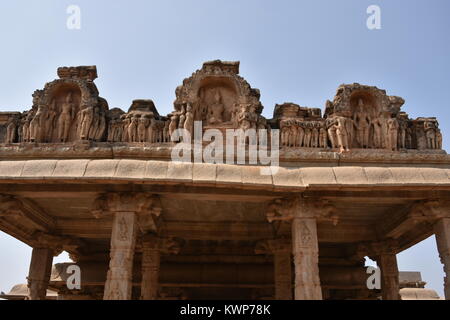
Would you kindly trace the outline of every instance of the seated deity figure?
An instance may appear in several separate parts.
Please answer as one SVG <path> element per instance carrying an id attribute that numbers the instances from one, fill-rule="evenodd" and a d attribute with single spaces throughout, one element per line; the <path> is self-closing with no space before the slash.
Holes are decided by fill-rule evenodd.
<path id="1" fill-rule="evenodd" d="M 357 137 L 361 148 L 368 148 L 369 146 L 370 121 L 370 119 L 365 111 L 365 107 L 364 103 L 362 99 L 359 99 L 358 104 L 358 110 L 355 114 L 353 119 L 355 123 L 357 130 Z"/>
<path id="2" fill-rule="evenodd" d="M 79 138 L 82 140 L 88 140 L 89 138 L 89 133 L 91 129 L 93 121 L 94 121 L 94 107 L 90 106 L 83 108 L 79 113 L 80 114 L 79 119 L 80 124 L 79 133 Z"/>
<path id="3" fill-rule="evenodd" d="M 33 118 L 30 123 L 30 141 L 33 142 L 41 142 L 42 138 L 42 129 L 45 128 L 45 121 L 47 117 L 47 111 L 44 105 L 39 105 L 37 110 Z"/>
<path id="4" fill-rule="evenodd" d="M 398 121 L 396 117 L 391 117 L 393 118 L 388 119 L 387 124 L 388 129 L 388 133 L 389 149 L 393 151 L 397 151 L 398 149 L 398 137 L 399 125 Z"/>
<path id="5" fill-rule="evenodd" d="M 222 123 L 223 121 L 223 113 L 225 108 L 222 102 L 222 98 L 219 91 L 217 89 L 214 96 L 214 102 L 208 106 L 208 114 L 209 116 L 208 120 L 208 124 L 215 124 Z"/>
<path id="6" fill-rule="evenodd" d="M 70 126 L 71 126 L 74 115 L 74 104 L 72 98 L 72 94 L 69 92 L 64 102 L 61 106 L 61 112 L 57 122 L 58 133 L 58 137 L 59 141 L 63 142 L 67 142 L 69 135 Z"/>

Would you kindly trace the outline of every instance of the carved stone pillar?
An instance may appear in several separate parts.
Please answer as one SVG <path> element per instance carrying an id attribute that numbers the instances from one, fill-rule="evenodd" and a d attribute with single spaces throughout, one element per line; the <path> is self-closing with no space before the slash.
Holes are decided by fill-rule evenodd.
<path id="1" fill-rule="evenodd" d="M 444 292 L 446 300 L 450 300 L 450 218 L 441 218 L 435 225 L 435 233 L 437 245 L 438 250 L 441 262 L 443 264 L 444 274 L 445 272 L 444 281 Z"/>
<path id="2" fill-rule="evenodd" d="M 377 263 L 380 269 L 381 273 L 381 282 L 382 300 L 400 300 L 400 296 L 399 291 L 400 290 L 399 283 L 399 275 L 397 263 L 396 254 L 394 253 L 381 253 L 377 258 Z"/>
<path id="3" fill-rule="evenodd" d="M 285 250 L 274 251 L 274 262 L 275 284 L 275 298 L 278 300 L 292 300 L 292 294 L 291 261 L 291 251 Z"/>
<path id="4" fill-rule="evenodd" d="M 322 300 L 322 294 L 319 275 L 318 258 L 319 250 L 318 245 L 316 220 L 313 218 L 305 218 L 300 216 L 302 213 L 301 208 L 297 216 L 295 216 L 292 222 L 292 242 L 295 270 L 295 287 L 294 291 L 296 300 Z"/>
<path id="5" fill-rule="evenodd" d="M 156 300 L 158 296 L 159 279 L 160 261 L 160 253 L 158 243 L 158 238 L 153 236 L 147 236 L 143 239 L 142 248 L 142 270 L 141 293 L 141 300 Z"/>
<path id="6" fill-rule="evenodd" d="M 109 269 L 107 275 L 107 279 L 105 284 L 104 297 L 105 300 L 130 300 L 132 292 L 132 281 L 133 261 L 136 239 L 137 217 L 136 213 L 132 211 L 116 212 L 114 215 L 111 240 L 110 259 Z"/>
<path id="7" fill-rule="evenodd" d="M 158 299 L 160 260 L 161 253 L 176 254 L 179 252 L 180 246 L 179 242 L 173 239 L 158 238 L 156 235 L 148 234 L 143 237 L 142 246 L 142 261 L 141 300 L 154 300 Z"/>
<path id="8" fill-rule="evenodd" d="M 294 294 L 296 300 L 322 300 L 322 294 L 320 282 L 318 260 L 319 250 L 317 234 L 317 219 L 330 220 L 335 224 L 337 223 L 337 217 L 335 214 L 335 208 L 324 201 L 316 199 L 309 199 L 298 198 L 289 200 L 276 200 L 269 205 L 267 215 L 269 222 L 278 220 L 291 222 L 292 242 L 292 251 L 294 259 L 295 273 L 295 283 Z"/>
<path id="9" fill-rule="evenodd" d="M 275 300 L 292 300 L 292 271 L 291 266 L 292 262 L 291 255 L 292 249 L 290 240 L 286 239 L 274 239 L 272 240 L 264 241 L 259 243 L 255 251 L 258 254 L 273 254 L 274 262 Z"/>
<path id="10" fill-rule="evenodd" d="M 44 300 L 46 296 L 47 289 L 51 274 L 52 262 L 53 260 L 54 250 L 49 248 L 33 248 L 32 253 L 30 266 L 29 270 L 29 274 L 27 278 L 28 282 L 29 294 L 29 300 Z"/>
<path id="11" fill-rule="evenodd" d="M 29 293 L 28 299 L 33 300 L 45 300 L 47 289 L 51 274 L 52 268 L 53 257 L 58 255 L 65 249 L 77 247 L 79 244 L 76 239 L 65 238 L 42 232 L 35 232 L 29 242 L 33 246 L 28 278 L 27 276 Z"/>
<path id="12" fill-rule="evenodd" d="M 371 259 L 376 261 L 381 273 L 381 284 L 382 300 L 400 300 L 399 274 L 396 256 L 397 250 L 397 242 L 391 238 L 383 241 L 368 243 L 362 246 L 365 248 L 366 253 Z"/>
<path id="13" fill-rule="evenodd" d="M 110 263 L 104 290 L 104 300 L 127 300 L 131 299 L 132 293 L 132 283 L 133 261 L 135 250 L 136 238 L 138 231 L 138 227 L 142 231 L 155 229 L 155 221 L 153 221 L 153 215 L 159 215 L 161 211 L 160 206 L 155 204 L 155 197 L 141 193 L 112 193 L 103 195 L 96 200 L 92 212 L 97 217 L 107 214 L 113 214 L 113 219 L 110 255 Z"/>

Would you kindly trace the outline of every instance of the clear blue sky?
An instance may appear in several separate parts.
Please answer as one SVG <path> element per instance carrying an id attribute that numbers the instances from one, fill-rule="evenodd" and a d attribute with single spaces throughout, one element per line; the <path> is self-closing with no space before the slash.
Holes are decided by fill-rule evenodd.
<path id="1" fill-rule="evenodd" d="M 241 73 L 252 86 L 261 90 L 264 115 L 271 117 L 274 104 L 289 101 L 312 107 L 323 107 L 326 99 L 332 99 L 339 84 L 357 82 L 377 86 L 387 90 L 388 94 L 401 96 L 407 101 L 403 108 L 411 117 L 434 116 L 439 118 L 444 137 L 444 148 L 449 149 L 450 123 L 448 116 L 450 73 L 449 11 L 450 0 L 370 0 L 313 0 L 307 1 L 291 0 L 229 0 L 225 1 L 205 0 L 117 1 L 47 0 L 33 1 L 9 0 L 0 2 L 0 63 L 2 74 L 0 78 L 0 111 L 29 109 L 32 91 L 55 79 L 57 66 L 97 64 L 99 77 L 96 81 L 101 95 L 108 100 L 110 107 L 120 107 L 126 110 L 135 98 L 152 98 L 161 114 L 171 112 L 175 88 L 207 59 L 241 60 Z M 0 238 L 0 290 L 7 291 L 15 283 L 24 282 L 31 250 L 1 233 Z M 400 269 L 422 271 L 424 279 L 442 295 L 442 270 L 433 239 L 429 239 L 416 247 L 399 255 Z M 373 3 L 381 7 L 382 30 L 368 30 L 366 26 L 366 8 Z M 81 8 L 81 30 L 70 30 L 66 28 L 67 8 L 72 3 Z"/>

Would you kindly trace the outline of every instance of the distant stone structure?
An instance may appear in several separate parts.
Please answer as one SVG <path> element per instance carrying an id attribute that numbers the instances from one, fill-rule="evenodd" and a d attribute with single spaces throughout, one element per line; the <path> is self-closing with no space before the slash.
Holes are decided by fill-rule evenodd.
<path id="1" fill-rule="evenodd" d="M 327 101 L 324 110 L 287 103 L 276 105 L 272 119 L 263 117 L 259 90 L 253 88 L 239 74 L 239 62 L 216 61 L 205 63 L 175 90 L 174 110 L 167 115 L 160 115 L 152 100 L 134 100 L 127 112 L 117 108 L 110 109 L 106 100 L 100 97 L 94 81 L 97 77 L 96 66 L 66 67 L 57 69 L 59 78 L 46 84 L 43 90 L 35 90 L 30 111 L 0 113 L 0 229 L 34 248 L 27 282 L 29 299 L 44 299 L 49 286 L 58 293 L 58 299 L 268 299 L 377 299 L 381 293 L 367 288 L 364 257 L 371 257 L 381 267 L 382 299 L 401 299 L 396 254 L 434 234 L 445 273 L 445 298 L 450 300 L 450 158 L 442 148 L 442 135 L 436 118 L 410 118 L 401 108 L 405 101 L 375 87 L 356 84 L 340 85 L 332 101 Z M 202 130 L 259 129 L 273 137 L 277 128 L 280 134 L 279 166 L 262 175 L 258 164 L 234 164 L 172 161 L 171 152 L 183 139 L 172 136 L 177 128 L 193 133 L 195 121 L 202 121 Z M 82 288 L 69 290 L 65 283 L 67 267 L 76 263 L 82 270 Z M 56 265 L 52 275 L 52 258 L 65 249 L 75 262 Z"/>

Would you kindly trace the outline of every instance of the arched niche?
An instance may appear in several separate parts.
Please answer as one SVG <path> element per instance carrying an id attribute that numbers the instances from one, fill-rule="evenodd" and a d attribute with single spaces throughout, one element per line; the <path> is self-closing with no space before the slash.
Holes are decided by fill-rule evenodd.
<path id="1" fill-rule="evenodd" d="M 193 73 L 191 77 L 184 79 L 182 85 L 176 88 L 176 99 L 174 102 L 175 113 L 184 114 L 189 105 L 194 114 L 194 120 L 201 121 L 206 125 L 214 127 L 235 127 L 238 125 L 236 119 L 237 111 L 241 110 L 243 106 L 252 106 L 256 115 L 260 115 L 263 108 L 261 103 L 259 90 L 252 88 L 245 79 L 239 76 L 239 62 L 230 62 L 215 60 L 216 61 L 205 62 L 202 68 Z M 215 121 L 219 114 L 213 116 L 212 109 L 221 114 L 219 121 Z M 223 114 L 219 111 L 223 109 Z"/>
<path id="2" fill-rule="evenodd" d="M 81 100 L 81 91 L 79 87 L 72 83 L 59 83 L 52 88 L 52 91 L 49 95 L 49 104 L 47 105 L 49 126 L 51 126 L 47 131 L 48 142 L 60 142 L 58 131 L 63 113 L 63 110 L 69 110 L 70 116 L 70 125 L 68 141 L 76 140 L 76 117 L 80 110 Z"/>
<path id="3" fill-rule="evenodd" d="M 231 122 L 235 106 L 238 100 L 238 95 L 236 85 L 228 78 L 214 77 L 216 78 L 205 78 L 200 81 L 197 93 L 197 104 L 194 109 L 194 116 L 196 120 L 201 120 L 207 122 L 213 116 L 217 109 L 217 106 L 221 106 L 222 109 L 220 122 L 219 120 L 217 124 L 222 123 L 227 123 Z"/>
<path id="4" fill-rule="evenodd" d="M 45 142 L 62 142 L 60 134 L 63 130 L 58 129 L 62 126 L 63 118 L 67 119 L 65 125 L 69 124 L 69 130 L 66 142 L 78 140 L 77 129 L 79 114 L 82 109 L 89 107 L 95 107 L 99 102 L 97 89 L 93 83 L 78 79 L 59 79 L 46 84 L 37 106 L 45 110 L 44 125 L 40 133 L 40 141 Z"/>
<path id="5" fill-rule="evenodd" d="M 371 118 L 379 116 L 381 111 L 381 107 L 379 103 L 372 93 L 365 91 L 357 91 L 352 93 L 350 97 L 350 102 L 351 112 L 353 115 L 357 113 L 361 112 L 365 113 Z"/>

